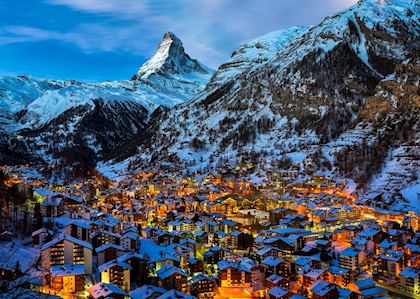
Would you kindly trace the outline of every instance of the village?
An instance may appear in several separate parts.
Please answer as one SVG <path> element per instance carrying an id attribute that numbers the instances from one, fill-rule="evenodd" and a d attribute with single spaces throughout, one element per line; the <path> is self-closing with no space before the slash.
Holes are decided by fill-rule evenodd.
<path id="1" fill-rule="evenodd" d="M 245 178 L 232 168 L 201 176 L 182 177 L 175 175 L 173 171 L 153 169 L 135 174 L 118 181 L 96 176 L 74 183 L 52 182 L 34 174 L 23 167 L 3 167 L 5 188 L 13 188 L 26 199 L 22 205 L 25 209 L 6 200 L 1 202 L 0 245 L 0 292 L 4 298 L 72 298 L 113 299 L 172 298 L 247 298 L 294 299 L 309 298 L 322 299 L 345 298 L 420 298 L 420 252 L 419 213 L 407 211 L 391 211 L 381 208 L 356 204 L 357 197 L 345 187 L 346 181 L 337 181 L 322 175 L 301 176 L 297 171 L 268 172 L 265 180 Z M 18 229 L 13 230 L 13 220 Z"/>

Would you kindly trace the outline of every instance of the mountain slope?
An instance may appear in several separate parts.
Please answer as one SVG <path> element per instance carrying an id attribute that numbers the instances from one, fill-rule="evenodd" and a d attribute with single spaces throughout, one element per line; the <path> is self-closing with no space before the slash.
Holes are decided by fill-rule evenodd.
<path id="1" fill-rule="evenodd" d="M 366 192 L 373 190 L 368 181 L 379 172 L 387 161 L 386 154 L 407 143 L 418 130 L 415 116 L 418 111 L 418 99 L 411 102 L 417 104 L 398 113 L 391 109 L 379 118 L 372 116 L 384 109 L 374 104 L 379 91 L 393 75 L 397 78 L 397 65 L 411 57 L 414 65 L 418 66 L 415 50 L 420 47 L 419 19 L 420 7 L 416 1 L 383 0 L 362 0 L 350 8 L 325 19 L 319 24 L 307 29 L 268 35 L 270 42 L 257 47 L 258 42 L 252 42 L 235 51 L 230 61 L 221 66 L 204 91 L 191 100 L 163 113 L 152 120 L 148 139 L 140 148 L 136 161 L 132 162 L 133 168 L 145 163 L 167 161 L 192 165 L 195 169 L 210 165 L 236 165 L 244 160 L 269 160 L 272 165 L 293 166 L 308 172 L 321 169 L 348 177 L 353 177 L 365 186 Z M 407 136 L 397 136 L 391 132 L 400 130 L 407 131 Z M 412 95 L 418 95 L 418 89 L 409 89 Z M 404 100 L 400 106 L 410 106 Z M 414 145 L 415 152 L 419 152 L 418 145 Z M 412 73 L 406 75 L 417 79 Z M 402 187 L 401 183 L 394 191 Z"/>
<path id="2" fill-rule="evenodd" d="M 419 7 L 415 1 L 405 1 L 389 0 L 385 1 L 365 0 L 325 20 L 276 49 L 276 55 L 261 62 L 257 59 L 251 63 L 252 67 L 241 68 L 239 72 L 230 77 L 232 71 L 221 67 L 206 88 L 205 92 L 161 116 L 158 127 L 152 129 L 156 133 L 142 150 L 144 160 L 153 157 L 175 157 L 188 161 L 200 159 L 208 160 L 229 159 L 254 152 L 274 156 L 297 151 L 332 140 L 353 126 L 357 116 L 357 111 L 363 104 L 366 97 L 373 94 L 377 83 L 391 73 L 396 65 L 407 58 L 419 44 Z"/>
<path id="3" fill-rule="evenodd" d="M 0 80 L 0 105 L 8 108 L 2 119 L 0 128 L 7 136 L 8 149 L 37 158 L 41 158 L 50 163 L 57 163 L 65 153 L 75 152 L 93 163 L 112 154 L 114 150 L 128 142 L 144 130 L 151 114 L 160 106 L 171 107 L 188 99 L 203 89 L 214 72 L 186 54 L 180 40 L 173 33 L 165 33 L 163 40 L 159 46 L 156 54 L 140 68 L 138 74 L 147 69 L 148 74 L 132 80 L 97 83 L 84 83 L 75 81 L 43 80 L 25 77 L 17 78 L 5 77 Z M 170 68 L 174 61 L 191 63 L 191 67 Z M 156 55 L 163 52 L 167 53 L 161 60 L 161 65 L 155 65 Z"/>

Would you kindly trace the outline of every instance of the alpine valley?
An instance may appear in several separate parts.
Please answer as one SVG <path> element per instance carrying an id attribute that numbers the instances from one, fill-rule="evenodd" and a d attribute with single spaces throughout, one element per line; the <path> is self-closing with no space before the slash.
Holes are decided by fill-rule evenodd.
<path id="1" fill-rule="evenodd" d="M 398 210 L 418 210 L 418 191 L 420 187 L 420 52 L 420 5 L 418 0 L 362 0 L 353 6 L 326 18 L 319 24 L 309 27 L 294 27 L 269 33 L 243 45 L 233 52 L 231 58 L 214 71 L 186 54 L 182 43 L 173 33 L 167 32 L 153 57 L 141 66 L 130 80 L 98 83 L 38 79 L 26 76 L 0 78 L 0 161 L 9 164 L 34 163 L 61 170 L 63 175 L 83 174 L 94 169 L 109 176 L 122 176 L 153 167 L 181 167 L 187 173 L 208 173 L 228 167 L 247 169 L 250 177 L 263 177 L 266 172 L 292 170 L 307 175 L 319 174 L 348 179 L 350 188 L 358 188 L 360 202 Z"/>

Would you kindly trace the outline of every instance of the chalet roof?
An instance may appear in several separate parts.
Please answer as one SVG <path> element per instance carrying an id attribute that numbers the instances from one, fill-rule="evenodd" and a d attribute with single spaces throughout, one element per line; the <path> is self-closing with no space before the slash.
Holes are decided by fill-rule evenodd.
<path id="1" fill-rule="evenodd" d="M 156 294 L 163 294 L 167 292 L 168 291 L 164 289 L 156 286 L 148 285 L 143 285 L 143 286 L 136 289 L 130 292 L 129 294 L 132 299 L 146 299 L 151 297 Z"/>
<path id="2" fill-rule="evenodd" d="M 347 269 L 342 268 L 335 266 L 330 266 L 328 270 L 331 274 L 338 275 L 344 275 L 348 273 L 350 271 Z"/>
<path id="3" fill-rule="evenodd" d="M 371 288 L 375 286 L 375 282 L 371 279 L 365 279 L 363 280 L 357 280 L 354 282 L 357 286 L 359 290 L 362 290 L 367 288 Z"/>
<path id="4" fill-rule="evenodd" d="M 195 299 L 197 298 L 193 296 L 173 289 L 169 291 L 168 291 L 162 295 L 156 298 L 157 299 Z"/>
<path id="5" fill-rule="evenodd" d="M 189 238 L 185 238 L 187 239 L 182 239 L 180 242 L 181 245 L 187 243 L 196 244 L 196 241 L 193 240 Z"/>
<path id="6" fill-rule="evenodd" d="M 190 280 L 190 281 L 191 284 L 195 284 L 201 281 L 206 280 L 210 281 L 214 283 L 216 282 L 215 279 L 214 279 L 211 277 L 200 273 L 200 274 L 197 275 L 192 277 Z"/>
<path id="7" fill-rule="evenodd" d="M 363 296 L 367 296 L 367 297 L 371 298 L 371 296 L 378 295 L 385 291 L 386 291 L 386 289 L 379 287 L 376 286 L 376 287 L 369 288 L 361 290 L 360 292 Z"/>
<path id="8" fill-rule="evenodd" d="M 387 250 L 384 255 L 383 253 L 381 256 L 381 260 L 382 259 L 390 261 L 398 261 L 403 257 L 404 253 L 399 251 L 391 250 Z"/>
<path id="9" fill-rule="evenodd" d="M 118 266 L 126 269 L 130 269 L 131 271 L 132 267 L 129 264 L 124 262 L 117 259 L 115 259 L 99 266 L 98 267 L 99 272 L 102 272 L 113 267 Z"/>
<path id="10" fill-rule="evenodd" d="M 402 276 L 411 278 L 415 278 L 420 276 L 420 269 L 409 266 L 408 266 L 403 270 L 401 271 L 399 275 Z"/>
<path id="11" fill-rule="evenodd" d="M 69 276 L 80 275 L 84 275 L 85 273 L 85 265 L 83 264 L 66 264 L 62 265 L 54 265 L 50 267 L 50 271 L 52 276 L 55 277 Z"/>
<path id="12" fill-rule="evenodd" d="M 379 244 L 380 249 L 381 248 L 388 249 L 395 245 L 397 245 L 397 242 L 396 241 L 394 242 L 389 241 L 391 240 L 385 239 Z"/>
<path id="13" fill-rule="evenodd" d="M 118 245 L 111 243 L 107 243 L 105 244 L 104 244 L 96 248 L 95 249 L 96 252 L 99 253 L 109 248 L 116 248 L 114 249 L 118 250 L 124 251 L 124 248 L 119 245 Z"/>
<path id="14" fill-rule="evenodd" d="M 290 291 L 281 287 L 277 286 L 268 291 L 269 295 L 275 298 L 282 298 L 287 295 Z"/>
<path id="15" fill-rule="evenodd" d="M 133 240 L 137 240 L 139 237 L 140 236 L 136 233 L 132 231 L 129 231 L 125 233 L 121 238 L 122 239 L 128 238 Z"/>
<path id="16" fill-rule="evenodd" d="M 63 235 L 61 235 L 47 243 L 44 244 L 41 248 L 42 252 L 43 251 L 52 246 L 64 240 L 66 240 L 92 250 L 93 248 L 91 243 L 84 241 L 78 239 L 67 235 L 61 234 Z"/>
<path id="17" fill-rule="evenodd" d="M 94 298 L 111 298 L 113 294 L 124 295 L 125 297 L 126 293 L 117 286 L 116 285 L 100 282 L 88 288 L 88 290 L 90 295 Z"/>
<path id="18" fill-rule="evenodd" d="M 331 283 L 324 280 L 319 280 L 315 282 L 310 286 L 310 290 L 313 291 L 311 292 L 320 296 L 324 296 L 327 294 L 336 287 L 335 285 Z"/>
<path id="19" fill-rule="evenodd" d="M 251 273 L 251 270 L 240 263 L 226 260 L 222 260 L 217 263 L 219 270 L 222 271 L 228 268 L 234 268 L 240 271 L 244 271 L 250 273 Z"/>
<path id="20" fill-rule="evenodd" d="M 283 259 L 277 257 L 269 256 L 262 261 L 262 265 L 263 264 L 270 266 L 274 266 L 273 267 L 277 266 L 283 262 Z"/>
<path id="21" fill-rule="evenodd" d="M 275 284 L 279 283 L 280 281 L 284 279 L 284 277 L 279 275 L 273 274 L 266 278 L 267 282 L 268 281 Z"/>
<path id="22" fill-rule="evenodd" d="M 354 248 L 346 248 L 346 249 L 340 252 L 339 255 L 347 256 L 352 257 L 357 256 L 359 253 L 359 251 Z"/>
<path id="23" fill-rule="evenodd" d="M 162 268 L 156 272 L 156 273 L 161 280 L 165 279 L 173 275 L 173 274 L 177 274 L 187 277 L 187 274 L 181 269 L 177 267 L 170 265 L 165 266 L 167 267 Z"/>
<path id="24" fill-rule="evenodd" d="M 55 232 L 51 230 L 46 228 L 41 228 L 37 230 L 32 233 L 32 236 L 35 236 L 41 233 L 47 233 L 51 235 L 55 234 L 53 233 Z"/>
<path id="25" fill-rule="evenodd" d="M 267 245 L 265 246 L 261 246 L 256 252 L 256 254 L 262 256 L 270 252 L 271 250 L 280 251 L 280 249 L 272 246 Z"/>
<path id="26" fill-rule="evenodd" d="M 380 233 L 381 230 L 379 229 L 372 228 L 368 228 L 366 229 L 365 229 L 359 233 L 359 236 L 364 237 L 373 237 L 379 233 Z"/>

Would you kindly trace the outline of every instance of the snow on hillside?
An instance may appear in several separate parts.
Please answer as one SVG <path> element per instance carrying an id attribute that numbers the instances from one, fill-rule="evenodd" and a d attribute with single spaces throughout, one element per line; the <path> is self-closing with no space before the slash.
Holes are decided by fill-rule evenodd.
<path id="1" fill-rule="evenodd" d="M 289 43 L 303 34 L 308 30 L 308 27 L 295 26 L 290 28 L 271 32 L 255 39 L 241 46 L 236 50 L 233 53 L 231 57 L 228 61 L 221 65 L 209 85 L 220 84 L 228 81 L 246 71 L 264 63 L 275 57 L 283 46 Z"/>
<path id="2" fill-rule="evenodd" d="M 383 199 L 382 203 L 388 208 L 395 210 L 412 211 L 420 212 L 420 183 L 418 178 L 420 177 L 420 167 L 419 134 L 417 134 L 417 142 L 410 144 L 404 144 L 392 150 L 389 154 L 380 172 L 373 178 L 368 187 L 369 192 L 360 198 L 363 202 L 365 198 L 369 199 L 371 194 L 383 194 Z"/>
<path id="3" fill-rule="evenodd" d="M 78 83 L 66 86 L 57 90 L 49 90 L 44 93 L 26 107 L 27 112 L 21 121 L 23 127 L 36 128 L 42 126 L 60 115 L 64 112 L 75 107 L 85 105 L 94 106 L 93 100 L 99 99 L 105 102 L 119 101 L 121 102 L 134 100 L 144 107 L 151 113 L 160 105 L 171 107 L 179 103 L 188 98 L 189 94 L 175 93 L 164 94 L 150 86 L 141 84 L 134 81 L 117 81 L 115 82 L 93 83 Z"/>
<path id="4" fill-rule="evenodd" d="M 55 90 L 61 88 L 62 82 L 50 80 L 41 80 L 36 78 L 24 76 L 15 77 L 5 76 L 0 78 L 0 116 L 8 116 L 25 108 L 29 104 L 39 97 L 48 90 Z"/>
<path id="5" fill-rule="evenodd" d="M 185 53 L 181 42 L 173 33 L 165 33 L 163 40 L 154 56 L 142 65 L 137 74 L 142 74 L 138 80 L 108 81 L 100 83 L 84 83 L 71 80 L 66 81 L 54 80 L 43 80 L 27 76 L 13 77 L 0 77 L 0 112 L 0 116 L 5 116 L 10 120 L 14 113 L 25 110 L 24 116 L 18 120 L 19 126 L 8 126 L 14 130 L 25 128 L 35 129 L 43 126 L 66 111 L 76 107 L 86 105 L 94 107 L 93 100 L 101 100 L 105 102 L 119 102 L 135 101 L 151 113 L 159 106 L 172 107 L 190 98 L 202 90 L 212 75 L 214 71 L 191 58 Z M 176 64 L 173 68 L 167 67 Z"/>
<path id="6" fill-rule="evenodd" d="M 413 1 L 385 0 L 363 0 L 345 10 L 325 19 L 319 24 L 308 29 L 297 27 L 272 33 L 244 45 L 234 52 L 231 59 L 220 67 L 203 93 L 189 101 L 179 105 L 177 109 L 165 114 L 155 131 L 157 136 L 151 142 L 151 149 L 141 151 L 141 157 L 145 159 L 159 152 L 167 156 L 173 154 L 186 161 L 200 160 L 211 161 L 222 157 L 230 160 L 240 153 L 257 152 L 275 156 L 281 153 L 300 152 L 331 138 L 330 135 L 341 135 L 356 118 L 355 109 L 361 104 L 369 89 L 374 87 L 383 77 L 393 72 L 396 64 L 405 59 L 413 47 L 412 41 L 418 40 L 419 6 Z M 365 135 L 364 129 L 355 128 L 351 138 L 361 139 L 355 135 Z M 336 141 L 342 143 L 347 141 L 348 136 L 344 135 Z M 325 155 L 331 159 L 330 149 L 325 148 Z"/>

